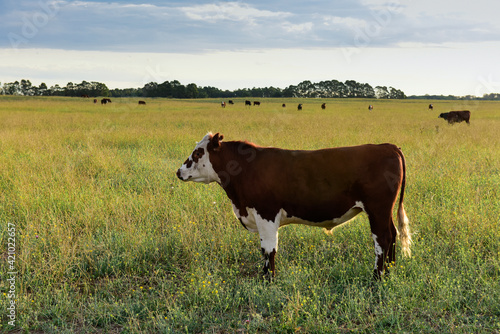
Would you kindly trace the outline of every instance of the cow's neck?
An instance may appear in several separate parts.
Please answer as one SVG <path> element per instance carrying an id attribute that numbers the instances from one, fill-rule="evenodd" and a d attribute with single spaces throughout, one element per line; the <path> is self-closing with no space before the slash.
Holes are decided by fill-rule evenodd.
<path id="1" fill-rule="evenodd" d="M 237 185 L 241 183 L 241 179 L 245 177 L 245 173 L 249 170 L 251 162 L 257 158 L 258 151 L 258 147 L 255 146 L 246 142 L 235 141 L 233 142 L 224 142 L 214 162 L 214 167 L 221 181 L 220 184 L 225 191 L 227 195 L 234 205 L 239 206 L 240 198 Z"/>

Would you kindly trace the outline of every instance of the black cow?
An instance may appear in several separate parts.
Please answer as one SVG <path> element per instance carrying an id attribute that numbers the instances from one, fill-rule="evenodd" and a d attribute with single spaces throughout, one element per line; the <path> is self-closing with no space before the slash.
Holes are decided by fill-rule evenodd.
<path id="1" fill-rule="evenodd" d="M 251 106 L 251 101 L 247 100 L 245 102 L 245 106 L 248 106 L 246 105 Z"/>
<path id="2" fill-rule="evenodd" d="M 449 124 L 459 123 L 463 121 L 470 125 L 470 114 L 471 114 L 469 110 L 463 110 L 461 111 L 452 111 L 445 113 L 441 113 L 438 117 L 438 118 L 442 118 L 448 121 Z"/>
<path id="3" fill-rule="evenodd" d="M 229 100 L 228 102 L 231 106 L 232 105 L 234 104 L 233 100 Z"/>
<path id="4" fill-rule="evenodd" d="M 321 106 L 321 107 L 323 110 L 326 109 L 326 103 L 323 103 Z"/>
<path id="5" fill-rule="evenodd" d="M 433 104 L 429 104 L 428 108 L 429 110 L 433 110 Z"/>
<path id="6" fill-rule="evenodd" d="M 146 102 L 141 100 L 137 102 L 139 103 L 137 104 L 142 105 L 146 105 Z"/>
<path id="7" fill-rule="evenodd" d="M 254 101 L 253 104 L 255 106 L 260 106 L 260 102 L 258 101 Z"/>
<path id="8" fill-rule="evenodd" d="M 298 105 L 297 109 L 300 110 L 302 110 L 302 104 L 298 104 Z"/>

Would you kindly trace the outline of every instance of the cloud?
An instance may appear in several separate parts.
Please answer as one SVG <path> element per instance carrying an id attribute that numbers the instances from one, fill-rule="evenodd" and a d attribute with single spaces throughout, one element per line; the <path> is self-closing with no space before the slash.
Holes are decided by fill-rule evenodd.
<path id="1" fill-rule="evenodd" d="M 314 23 L 310 22 L 303 23 L 299 24 L 295 24 L 288 22 L 284 22 L 282 27 L 286 32 L 295 34 L 298 33 L 304 34 L 309 32 L 313 30 L 314 26 Z"/>
<path id="2" fill-rule="evenodd" d="M 223 3 L 217 3 L 191 6 L 189 7 L 180 7 L 179 10 L 181 11 L 190 19 L 198 21 L 205 21 L 209 23 L 216 23 L 219 21 L 231 21 L 244 22 L 254 24 L 256 20 L 260 19 L 279 18 L 289 17 L 291 14 L 286 12 L 276 11 L 260 10 L 247 4 L 236 2 L 225 2 Z"/>
<path id="3" fill-rule="evenodd" d="M 365 27 L 367 24 L 366 20 L 357 18 L 350 17 L 328 16 L 324 16 L 323 19 L 323 24 L 328 27 L 331 27 L 344 29 L 348 28 L 351 29 L 356 28 Z"/>
<path id="4" fill-rule="evenodd" d="M 482 13 L 471 5 L 459 0 L 451 7 L 425 0 L 423 4 L 414 1 L 407 3 L 400 0 L 378 0 L 338 1 L 317 0 L 305 3 L 292 1 L 255 1 L 251 2 L 197 0 L 186 3 L 154 0 L 147 1 L 129 0 L 112 2 L 87 0 L 78 1 L 62 0 L 28 0 L 24 1 L 4 0 L 0 6 L 0 47 L 29 48 L 52 48 L 56 49 L 149 52 L 176 52 L 197 53 L 215 49 L 234 50 L 280 48 L 315 48 L 349 46 L 353 47 L 396 46 L 403 42 L 426 43 L 500 41 L 500 29 L 498 21 L 492 13 Z M 466 10 L 476 14 L 471 16 Z"/>

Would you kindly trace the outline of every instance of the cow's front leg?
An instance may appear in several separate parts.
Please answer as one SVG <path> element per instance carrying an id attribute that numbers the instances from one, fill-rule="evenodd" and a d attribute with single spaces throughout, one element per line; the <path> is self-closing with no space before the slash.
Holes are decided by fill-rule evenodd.
<path id="1" fill-rule="evenodd" d="M 265 276 L 269 278 L 273 277 L 276 273 L 275 264 L 275 257 L 277 252 L 278 246 L 278 233 L 280 213 L 274 221 L 265 219 L 260 216 L 255 210 L 254 215 L 260 238 L 261 243 L 261 247 L 262 253 L 264 257 L 264 264 L 263 271 Z"/>

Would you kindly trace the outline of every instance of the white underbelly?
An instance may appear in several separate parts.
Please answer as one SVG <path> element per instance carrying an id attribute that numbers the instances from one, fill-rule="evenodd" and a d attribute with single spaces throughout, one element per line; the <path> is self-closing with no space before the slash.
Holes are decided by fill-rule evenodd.
<path id="1" fill-rule="evenodd" d="M 364 210 L 363 202 L 357 201 L 355 205 L 346 212 L 340 217 L 334 218 L 321 222 L 313 222 L 302 219 L 298 217 L 290 216 L 282 208 L 275 219 L 279 220 L 280 227 L 292 224 L 299 224 L 326 228 L 329 230 L 350 220 Z M 236 216 L 250 232 L 258 232 L 257 224 L 256 220 L 259 213 L 253 208 L 246 208 L 248 215 L 246 216 L 242 216 L 237 208 L 233 204 L 233 211 Z"/>
<path id="2" fill-rule="evenodd" d="M 292 224 L 299 224 L 325 228 L 329 230 L 346 222 L 352 219 L 358 214 L 364 210 L 358 207 L 354 207 L 350 209 L 344 214 L 340 217 L 331 219 L 332 220 L 327 220 L 320 222 L 313 222 L 302 219 L 294 216 L 282 218 L 280 223 L 280 227 Z"/>

